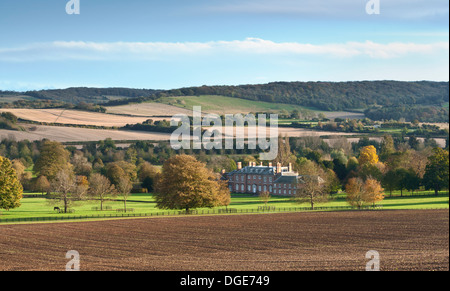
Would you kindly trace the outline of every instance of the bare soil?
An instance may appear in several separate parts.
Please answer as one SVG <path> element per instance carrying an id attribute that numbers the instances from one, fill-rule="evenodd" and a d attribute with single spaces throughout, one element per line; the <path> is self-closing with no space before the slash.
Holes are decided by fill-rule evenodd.
<path id="1" fill-rule="evenodd" d="M 0 225 L 0 270 L 64 270 L 68 260 L 64 257 L 69 250 L 77 250 L 80 254 L 81 270 L 99 270 L 218 271 L 282 271 L 339 270 L 364 271 L 368 260 L 364 257 L 369 250 L 379 251 L 381 271 L 406 270 L 449 270 L 449 210 L 406 210 L 402 211 L 297 213 L 281 214 L 160 218 L 68 223 L 23 225 Z"/>

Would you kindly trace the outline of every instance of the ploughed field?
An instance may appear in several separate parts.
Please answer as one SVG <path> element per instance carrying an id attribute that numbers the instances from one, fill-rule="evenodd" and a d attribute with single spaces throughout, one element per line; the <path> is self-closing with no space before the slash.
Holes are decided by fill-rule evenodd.
<path id="1" fill-rule="evenodd" d="M 64 270 L 69 260 L 65 256 L 69 250 L 79 251 L 81 270 L 174 270 L 178 271 L 209 270 L 253 271 L 306 270 L 365 270 L 368 260 L 365 256 L 368 251 L 375 250 L 380 253 L 380 266 L 382 271 L 401 270 L 449 270 L 449 210 L 418 210 L 325 212 L 248 215 L 175 217 L 102 221 L 90 222 L 0 226 L 0 270 Z"/>

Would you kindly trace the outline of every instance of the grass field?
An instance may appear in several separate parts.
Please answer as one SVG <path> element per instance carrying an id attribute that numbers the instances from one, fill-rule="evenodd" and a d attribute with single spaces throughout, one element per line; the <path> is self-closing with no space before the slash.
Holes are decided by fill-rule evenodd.
<path id="1" fill-rule="evenodd" d="M 270 113 L 291 112 L 296 109 L 299 110 L 309 110 L 317 114 L 320 113 L 324 113 L 328 118 L 333 119 L 338 117 L 343 118 L 364 118 L 364 114 L 348 112 L 328 112 L 320 111 L 314 108 L 307 107 L 289 104 L 275 103 L 242 99 L 223 96 L 213 96 L 206 95 L 202 96 L 165 97 L 160 100 L 161 103 L 185 109 L 192 111 L 194 106 L 202 106 L 202 112 L 210 113 L 223 114 L 253 113 L 260 112 Z"/>
<path id="2" fill-rule="evenodd" d="M 55 204 L 44 198 L 22 198 L 22 207 L 8 211 L 3 211 L 0 219 L 35 218 L 48 218 L 70 216 L 113 216 L 118 214 L 116 210 L 125 208 L 120 198 L 114 198 L 120 201 L 108 201 L 104 203 L 104 207 L 108 206 L 112 210 L 93 210 L 94 207 L 100 207 L 100 201 L 83 201 L 73 205 L 74 213 L 64 214 L 58 214 L 53 209 Z M 437 196 L 407 196 L 404 192 L 404 197 L 398 197 L 399 193 L 394 192 L 394 197 L 390 198 L 388 197 L 377 205 L 382 205 L 384 209 L 388 210 L 405 209 L 449 209 L 449 198 L 448 193 Z M 131 213 L 142 214 L 151 214 L 161 213 L 169 214 L 168 210 L 157 209 L 152 194 L 134 194 L 129 199 L 127 203 L 127 209 L 134 209 Z M 253 196 L 244 194 L 232 194 L 231 203 L 228 208 L 235 209 L 239 211 L 256 211 L 264 205 L 257 196 Z M 308 204 L 298 204 L 293 202 L 287 197 L 273 196 L 267 206 L 276 208 L 276 211 L 283 211 L 283 208 L 306 207 L 311 206 Z M 315 205 L 317 207 L 346 207 L 348 204 L 345 199 L 345 195 L 341 194 L 336 196 L 328 202 Z M 170 214 L 175 214 L 178 212 L 171 210 Z M 422 193 L 430 195 L 431 191 Z M 208 209 L 199 209 L 199 211 L 206 210 Z"/>

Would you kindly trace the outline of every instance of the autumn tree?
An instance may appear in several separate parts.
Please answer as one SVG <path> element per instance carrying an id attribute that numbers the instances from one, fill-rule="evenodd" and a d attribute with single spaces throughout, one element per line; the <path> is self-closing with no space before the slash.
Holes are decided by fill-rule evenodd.
<path id="1" fill-rule="evenodd" d="M 226 182 L 220 181 L 218 176 L 214 174 L 211 170 L 207 169 L 205 164 L 198 161 L 193 156 L 183 155 L 179 155 L 170 158 L 164 163 L 161 174 L 157 182 L 155 197 L 158 208 L 165 209 L 185 209 L 187 214 L 192 209 L 204 207 L 212 208 L 218 206 L 226 206 L 229 201 L 230 194 Z"/>
<path id="2" fill-rule="evenodd" d="M 368 178 L 365 182 L 363 188 L 363 199 L 366 203 L 371 204 L 372 204 L 374 207 L 376 203 L 381 201 L 384 200 L 384 190 L 378 180 L 370 178 Z"/>
<path id="3" fill-rule="evenodd" d="M 23 193 L 23 189 L 21 184 L 14 169 L 10 160 L 6 158 L 0 156 L 0 209 L 10 210 L 21 206 L 21 201 Z"/>
<path id="4" fill-rule="evenodd" d="M 350 205 L 358 208 L 359 209 L 366 204 L 370 204 L 374 205 L 378 202 L 384 200 L 384 190 L 378 180 L 371 178 L 364 180 L 360 178 L 351 178 L 346 185 L 347 201 Z"/>
<path id="5" fill-rule="evenodd" d="M 48 180 L 45 176 L 39 176 L 34 183 L 34 190 L 42 193 L 43 194 L 45 193 L 43 192 L 48 192 L 50 189 L 50 184 Z"/>
<path id="6" fill-rule="evenodd" d="M 363 189 L 364 183 L 362 179 L 360 178 L 353 178 L 349 179 L 345 187 L 346 192 L 347 196 L 347 201 L 351 206 L 356 207 L 359 209 L 363 206 L 365 202 L 363 198 Z"/>
<path id="7" fill-rule="evenodd" d="M 314 209 L 315 204 L 328 201 L 329 191 L 329 184 L 327 180 L 327 173 L 317 164 L 311 161 L 307 161 L 302 164 L 300 171 L 301 177 L 297 183 L 296 188 L 297 188 L 293 197 L 293 201 L 297 203 L 309 203 L 312 209 Z"/>
<path id="8" fill-rule="evenodd" d="M 374 146 L 370 145 L 371 146 L 367 146 L 361 149 L 359 159 L 358 158 L 359 163 L 361 166 L 367 163 L 372 164 L 377 164 L 379 161 L 379 157 L 378 157 L 376 148 Z"/>
<path id="9" fill-rule="evenodd" d="M 68 168 L 70 153 L 60 143 L 51 141 L 45 141 L 40 151 L 40 155 L 35 164 L 33 170 L 37 176 L 46 176 L 49 181 L 53 180 L 59 172 Z"/>

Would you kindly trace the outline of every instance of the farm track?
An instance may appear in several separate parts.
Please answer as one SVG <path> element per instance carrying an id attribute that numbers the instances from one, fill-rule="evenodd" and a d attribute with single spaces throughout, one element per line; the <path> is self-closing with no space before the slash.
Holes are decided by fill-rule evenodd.
<path id="1" fill-rule="evenodd" d="M 99 270 L 218 271 L 222 270 L 245 271 L 364 270 L 367 262 L 365 255 L 368 250 L 379 251 L 381 270 L 449 270 L 449 210 L 408 210 L 402 211 L 300 213 L 256 215 L 208 216 L 120 220 L 91 222 L 0 226 L 0 270 L 64 270 L 68 261 L 65 257 L 66 251 L 73 250 L 80 252 L 81 270 Z"/>

